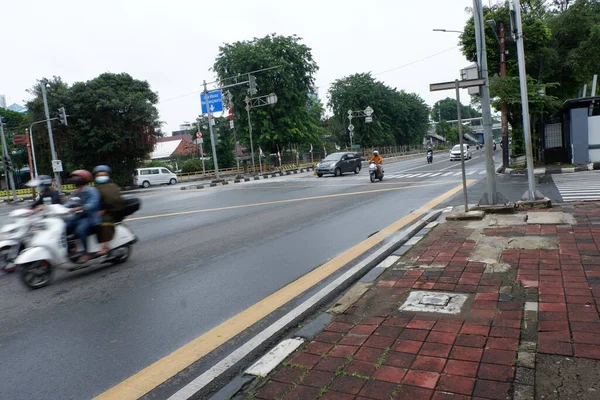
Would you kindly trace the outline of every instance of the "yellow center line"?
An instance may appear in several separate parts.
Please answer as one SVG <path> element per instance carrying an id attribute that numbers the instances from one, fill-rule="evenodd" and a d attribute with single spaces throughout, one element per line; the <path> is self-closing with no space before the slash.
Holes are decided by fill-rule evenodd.
<path id="1" fill-rule="evenodd" d="M 265 202 L 237 205 L 213 208 L 187 211 L 176 212 L 128 218 L 127 221 L 135 221 L 151 219 L 177 216 L 211 212 L 256 207 L 270 205 L 291 203 L 340 197 L 343 197 L 394 191 L 403 190 L 420 187 L 434 186 L 437 183 L 427 183 L 429 184 L 416 185 L 408 187 L 400 187 L 388 188 L 364 191 L 359 191 L 326 195 L 297 198 Z"/>
<path id="2" fill-rule="evenodd" d="M 338 256 L 267 297 L 244 310 L 207 332 L 194 339 L 181 347 L 96 397 L 97 400 L 129 400 L 138 399 L 222 345 L 276 310 L 314 286 L 366 252 L 392 234 L 398 231 L 424 214 L 462 190 L 462 185 L 459 185 L 423 205 L 423 206 L 383 229 L 374 235 L 344 252 Z M 469 180 L 466 185 L 471 185 L 476 180 Z"/>

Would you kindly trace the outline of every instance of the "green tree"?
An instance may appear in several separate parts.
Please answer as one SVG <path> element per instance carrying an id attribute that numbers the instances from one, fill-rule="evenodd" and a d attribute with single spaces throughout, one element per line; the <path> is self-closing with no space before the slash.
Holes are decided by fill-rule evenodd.
<path id="1" fill-rule="evenodd" d="M 150 89 L 148 82 L 137 80 L 125 73 L 120 74 L 106 73 L 86 82 L 79 82 L 70 87 L 56 77 L 48 83 L 48 102 L 52 111 L 64 105 L 69 116 L 69 123 L 68 127 L 57 125 L 53 128 L 58 156 L 65 162 L 67 170 L 82 168 L 90 169 L 99 164 L 109 164 L 113 170 L 113 179 L 120 184 L 130 184 L 132 171 L 146 159 L 153 150 L 157 138 L 161 136 L 157 109 L 158 95 Z M 35 120 L 44 119 L 43 108 L 38 84 L 31 91 L 36 97 L 27 104 L 31 111 L 30 119 Z M 38 156 L 45 171 L 49 171 L 49 154 L 45 157 Z M 36 153 L 39 141 L 47 152 L 45 135 L 36 134 L 36 139 L 41 138 L 36 144 Z"/>
<path id="2" fill-rule="evenodd" d="M 457 120 L 457 102 L 455 98 L 446 97 L 448 98 L 439 101 L 434 104 L 431 110 L 431 119 L 438 122 L 441 118 L 442 121 L 448 121 Z M 464 119 L 480 117 L 481 113 L 470 105 L 461 104 L 461 117 Z"/>
<path id="3" fill-rule="evenodd" d="M 352 123 L 355 127 L 355 137 L 354 142 L 366 147 L 400 144 L 407 144 L 420 142 L 427 131 L 429 124 L 429 108 L 418 95 L 401 91 L 391 88 L 376 80 L 368 73 L 360 73 L 336 80 L 329 89 L 329 106 L 333 109 L 335 124 L 329 124 L 335 127 L 336 132 L 341 132 L 340 126 L 348 126 L 348 110 L 363 110 L 368 106 L 374 109 L 373 123 L 365 123 L 363 118 L 353 118 Z M 342 135 L 338 133 L 337 139 Z"/>
<path id="4" fill-rule="evenodd" d="M 275 93 L 278 97 L 278 101 L 275 105 L 252 109 L 250 113 L 253 127 L 253 136 L 255 148 L 261 145 L 264 151 L 275 151 L 278 144 L 282 148 L 319 141 L 319 132 L 313 129 L 319 122 L 310 105 L 309 95 L 315 92 L 314 83 L 314 76 L 318 68 L 312 56 L 311 49 L 301 42 L 302 39 L 295 35 L 283 36 L 273 34 L 262 38 L 256 38 L 250 41 L 240 41 L 221 46 L 213 68 L 222 84 L 227 85 L 248 80 L 248 72 L 274 67 L 278 68 L 255 73 L 258 91 L 254 97 Z M 248 94 L 246 85 L 229 88 L 233 96 L 235 124 L 238 128 L 238 140 L 248 146 L 249 142 L 248 122 L 244 99 Z"/>

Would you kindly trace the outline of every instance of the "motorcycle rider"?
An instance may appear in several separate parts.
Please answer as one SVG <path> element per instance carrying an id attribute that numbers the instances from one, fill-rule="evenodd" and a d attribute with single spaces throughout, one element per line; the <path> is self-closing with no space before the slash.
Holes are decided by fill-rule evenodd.
<path id="1" fill-rule="evenodd" d="M 97 189 L 88 185 L 93 179 L 92 174 L 86 170 L 76 170 L 71 173 L 68 183 L 74 184 L 77 188 L 72 193 L 72 197 L 78 197 L 80 200 L 80 204 L 74 206 L 71 202 L 70 213 L 72 214 L 67 222 L 67 233 L 74 232 L 80 242 L 83 249 L 83 253 L 78 260 L 79 263 L 86 263 L 91 257 L 88 251 L 88 246 L 87 239 L 92 228 L 100 225 L 101 219 L 98 212 L 100 209 L 100 194 Z"/>
<path id="2" fill-rule="evenodd" d="M 42 175 L 28 182 L 26 185 L 30 187 L 37 187 L 38 191 L 38 198 L 31 204 L 29 208 L 35 212 L 40 212 L 43 208 L 45 203 L 45 199 L 50 199 L 51 204 L 61 204 L 60 194 L 52 187 L 53 182 L 53 178 L 46 175 Z"/>
<path id="3" fill-rule="evenodd" d="M 115 223 L 119 221 L 119 214 L 123 208 L 123 200 L 120 194 L 120 188 L 114 183 L 110 179 L 111 168 L 106 165 L 99 165 L 94 168 L 93 173 L 95 177 L 95 181 L 96 187 L 100 193 L 101 201 L 99 214 L 102 218 L 102 222 L 98 232 L 98 239 L 100 246 L 100 250 L 96 255 L 103 255 L 109 253 L 108 244 L 113 238 L 115 230 Z"/>
<path id="4" fill-rule="evenodd" d="M 377 176 L 380 177 L 381 175 L 382 170 L 383 158 L 379 153 L 377 150 L 375 150 L 372 157 L 370 158 L 369 163 L 375 163 L 377 167 Z"/>
<path id="5" fill-rule="evenodd" d="M 431 147 L 429 146 L 427 150 L 427 151 L 426 155 L 428 160 L 431 159 L 432 161 L 433 155 L 433 151 Z"/>

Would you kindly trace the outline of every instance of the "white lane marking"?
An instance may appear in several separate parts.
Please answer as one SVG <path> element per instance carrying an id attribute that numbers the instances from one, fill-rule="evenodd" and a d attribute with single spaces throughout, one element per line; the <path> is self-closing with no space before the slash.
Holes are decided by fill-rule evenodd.
<path id="1" fill-rule="evenodd" d="M 441 176 L 449 176 L 455 174 L 452 172 L 448 172 L 446 173 L 445 173 Z"/>
<path id="2" fill-rule="evenodd" d="M 466 175 L 471 175 L 476 173 L 476 171 L 470 171 L 466 172 Z"/>
<path id="3" fill-rule="evenodd" d="M 421 177 L 425 177 L 430 175 L 433 173 L 424 173 L 426 174 L 422 174 Z"/>
<path id="4" fill-rule="evenodd" d="M 479 174 L 480 175 L 485 175 L 487 171 L 486 170 L 482 170 Z"/>
<path id="5" fill-rule="evenodd" d="M 443 174 L 440 172 L 434 174 L 432 174 L 431 177 L 433 177 Z"/>

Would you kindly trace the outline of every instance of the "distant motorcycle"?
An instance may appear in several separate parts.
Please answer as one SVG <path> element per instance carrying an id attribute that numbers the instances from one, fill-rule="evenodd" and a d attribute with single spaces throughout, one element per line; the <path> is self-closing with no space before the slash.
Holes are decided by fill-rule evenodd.
<path id="1" fill-rule="evenodd" d="M 433 159 L 433 154 L 432 152 L 428 152 L 427 155 L 427 161 L 430 165 L 432 163 Z"/>
<path id="2" fill-rule="evenodd" d="M 378 168 L 376 164 L 372 162 L 369 166 L 369 171 L 370 181 L 373 182 L 377 179 L 382 182 L 384 174 L 383 167 Z"/>

